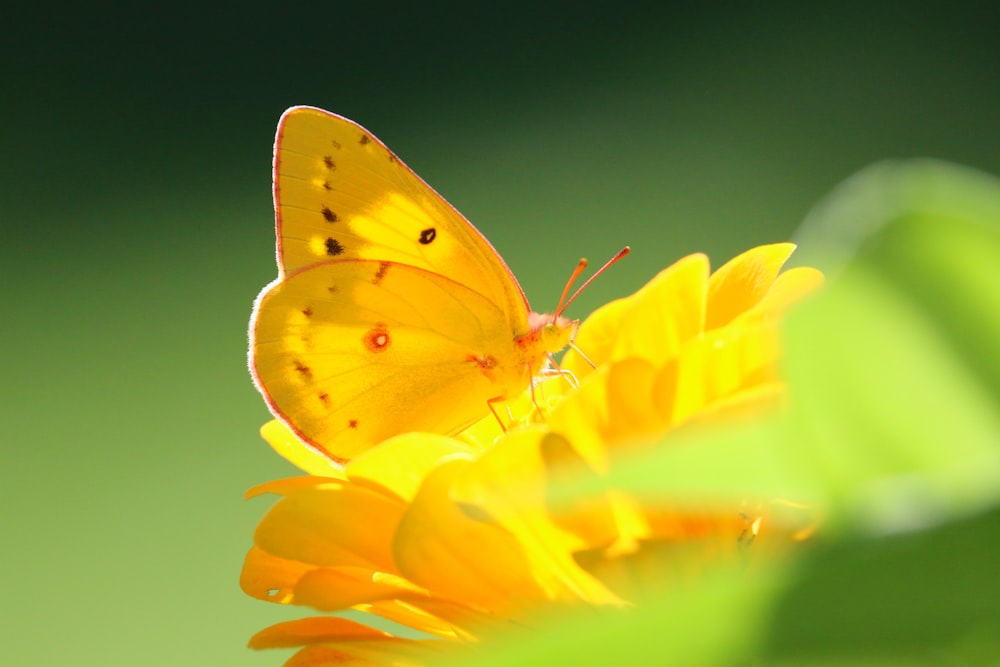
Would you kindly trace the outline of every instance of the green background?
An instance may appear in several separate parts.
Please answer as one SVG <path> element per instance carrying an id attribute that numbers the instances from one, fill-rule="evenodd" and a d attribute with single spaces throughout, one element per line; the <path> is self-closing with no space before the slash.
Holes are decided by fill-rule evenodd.
<path id="1" fill-rule="evenodd" d="M 246 487 L 294 472 L 256 434 L 268 416 L 245 371 L 246 322 L 255 292 L 274 276 L 269 154 L 277 117 L 289 105 L 311 103 L 364 124 L 471 219 L 497 247 L 538 309 L 551 308 L 578 256 L 601 260 L 630 243 L 634 254 L 591 287 L 571 313 L 580 317 L 605 300 L 631 292 L 661 268 L 690 251 L 707 251 L 716 265 L 754 244 L 788 239 L 814 203 L 853 171 L 884 157 L 933 156 L 1000 173 L 1000 53 L 997 15 L 990 3 L 848 3 L 829 8 L 804 4 L 506 3 L 496 9 L 455 3 L 325 4 L 64 8 L 23 3 L 4 10 L 3 73 L 0 272 L 5 293 L 0 334 L 3 370 L 0 571 L 6 595 L 0 609 L 0 663 L 43 665 L 278 665 L 282 656 L 245 650 L 249 635 L 272 622 L 306 614 L 244 598 L 236 584 L 243 555 L 267 500 L 242 501 Z"/>

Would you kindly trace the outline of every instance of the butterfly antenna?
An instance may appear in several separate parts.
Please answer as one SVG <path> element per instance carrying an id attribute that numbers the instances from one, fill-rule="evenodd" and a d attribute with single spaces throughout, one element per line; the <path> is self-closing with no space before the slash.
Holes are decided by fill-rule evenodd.
<path id="1" fill-rule="evenodd" d="M 581 258 L 569 279 L 565 285 L 553 317 L 553 322 L 558 318 L 568 305 L 566 302 L 567 296 L 571 287 L 586 267 L 588 263 L 585 258 Z"/>
<path id="2" fill-rule="evenodd" d="M 588 285 L 598 276 L 615 263 L 626 256 L 630 253 L 630 246 L 625 246 L 609 260 L 589 278 L 566 300 L 565 296 L 570 287 L 586 266 L 586 260 L 582 258 L 571 278 L 564 289 L 563 295 L 555 312 L 555 317 L 559 317 Z"/>

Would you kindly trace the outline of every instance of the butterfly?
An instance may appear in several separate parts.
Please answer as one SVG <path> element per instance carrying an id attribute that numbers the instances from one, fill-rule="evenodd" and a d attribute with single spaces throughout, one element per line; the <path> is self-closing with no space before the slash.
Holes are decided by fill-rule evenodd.
<path id="1" fill-rule="evenodd" d="M 388 437 L 407 431 L 455 434 L 525 390 L 557 351 L 570 344 L 577 323 L 561 316 L 533 314 L 516 279 L 486 237 L 367 130 L 348 119 L 315 107 L 288 108 L 279 121 L 274 147 L 273 190 L 276 219 L 278 276 L 257 296 L 251 318 L 249 361 L 254 381 L 273 414 L 293 430 L 300 439 L 336 460 L 345 462 Z"/>

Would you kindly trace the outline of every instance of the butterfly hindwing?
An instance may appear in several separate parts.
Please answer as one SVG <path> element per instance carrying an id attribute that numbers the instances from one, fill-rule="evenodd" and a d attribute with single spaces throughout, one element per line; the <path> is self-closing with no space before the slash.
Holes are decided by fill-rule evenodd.
<path id="1" fill-rule="evenodd" d="M 488 400 L 503 392 L 504 383 L 527 384 L 527 369 L 520 367 L 506 314 L 489 300 L 462 284 L 423 269 L 388 261 L 342 260 L 318 263 L 274 281 L 258 298 L 252 328 L 253 367 L 256 380 L 273 411 L 304 439 L 337 459 L 348 459 L 385 438 L 405 430 L 454 433 L 483 415 Z"/>

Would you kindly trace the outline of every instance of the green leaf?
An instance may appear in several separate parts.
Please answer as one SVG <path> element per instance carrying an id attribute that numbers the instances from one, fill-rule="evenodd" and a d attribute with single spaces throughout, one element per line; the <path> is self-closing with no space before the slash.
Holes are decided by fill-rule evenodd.
<path id="1" fill-rule="evenodd" d="M 858 664 L 959 665 L 1000 664 L 1000 580 L 995 574 L 1000 558 L 1000 509 L 917 533 L 849 540 L 826 548 L 807 559 L 785 594 L 777 599 L 762 665 L 854 665 Z"/>
<path id="2" fill-rule="evenodd" d="M 721 568 L 697 582 L 675 578 L 650 582 L 650 594 L 643 604 L 633 608 L 592 608 L 564 610 L 561 615 L 540 619 L 529 627 L 491 637 L 470 660 L 470 653 L 461 652 L 458 661 L 442 663 L 481 667 L 576 665 L 682 665 L 689 667 L 736 664 L 760 642 L 761 627 L 767 618 L 766 607 L 775 594 L 778 580 L 772 572 L 760 572 L 751 578 L 739 568 Z"/>

